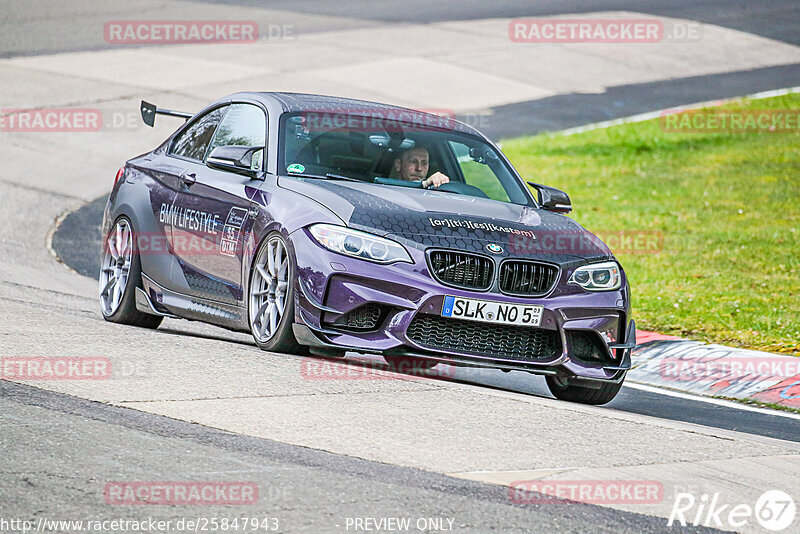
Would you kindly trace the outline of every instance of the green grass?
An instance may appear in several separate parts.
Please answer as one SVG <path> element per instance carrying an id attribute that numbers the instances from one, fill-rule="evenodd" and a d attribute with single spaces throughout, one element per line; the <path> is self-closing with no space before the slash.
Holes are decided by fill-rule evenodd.
<path id="1" fill-rule="evenodd" d="M 735 402 L 761 408 L 766 408 L 790 412 L 800 414 L 800 410 L 792 407 L 779 404 L 764 402 L 749 398 L 739 398 L 723 396 L 713 396 L 713 398 Z"/>
<path id="2" fill-rule="evenodd" d="M 618 253 L 631 283 L 633 312 L 639 328 L 722 344 L 800 355 L 800 133 L 666 133 L 657 119 L 571 135 L 542 135 L 503 141 L 503 149 L 524 177 L 568 191 L 575 210 L 569 215 L 588 229 L 602 236 L 619 230 L 626 233 L 653 232 L 664 240 L 654 253 Z M 725 104 L 724 109 L 800 109 L 800 95 L 794 95 Z"/>

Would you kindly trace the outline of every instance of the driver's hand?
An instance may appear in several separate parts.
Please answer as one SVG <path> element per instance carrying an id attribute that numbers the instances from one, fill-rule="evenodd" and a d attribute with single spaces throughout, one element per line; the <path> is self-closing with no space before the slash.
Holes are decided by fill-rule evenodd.
<path id="1" fill-rule="evenodd" d="M 424 188 L 433 187 L 438 187 L 442 184 L 449 183 L 450 180 L 448 176 L 440 172 L 436 172 L 421 183 Z"/>

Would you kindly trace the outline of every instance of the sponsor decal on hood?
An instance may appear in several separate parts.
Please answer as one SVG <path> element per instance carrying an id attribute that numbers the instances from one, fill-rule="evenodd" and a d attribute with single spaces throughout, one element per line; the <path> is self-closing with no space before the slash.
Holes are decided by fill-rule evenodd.
<path id="1" fill-rule="evenodd" d="M 568 217 L 532 207 L 469 196 L 422 189 L 385 186 L 367 183 L 326 181 L 318 179 L 281 178 L 280 185 L 316 200 L 333 211 L 351 227 L 395 239 L 405 245 L 421 249 L 432 247 L 450 248 L 486 254 L 488 244 L 500 246 L 501 252 L 489 251 L 498 256 L 543 259 L 558 263 L 571 263 L 578 259 L 589 260 L 611 258 L 611 252 L 602 241 Z"/>

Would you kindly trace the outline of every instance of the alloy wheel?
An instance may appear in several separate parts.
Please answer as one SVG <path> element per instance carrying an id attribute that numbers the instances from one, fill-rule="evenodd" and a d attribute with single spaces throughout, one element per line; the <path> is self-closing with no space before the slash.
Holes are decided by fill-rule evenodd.
<path id="1" fill-rule="evenodd" d="M 119 219 L 114 228 L 109 234 L 104 245 L 104 253 L 99 280 L 99 295 L 102 313 L 106 316 L 110 316 L 116 313 L 125 294 L 125 290 L 127 286 L 133 258 L 133 233 L 129 222 L 125 219 Z"/>
<path id="2" fill-rule="evenodd" d="M 276 236 L 271 238 L 261 249 L 254 264 L 250 288 L 249 311 L 253 334 L 259 342 L 265 343 L 275 335 L 286 308 L 286 300 L 289 281 L 289 270 L 288 255 L 283 241 L 280 237 Z"/>

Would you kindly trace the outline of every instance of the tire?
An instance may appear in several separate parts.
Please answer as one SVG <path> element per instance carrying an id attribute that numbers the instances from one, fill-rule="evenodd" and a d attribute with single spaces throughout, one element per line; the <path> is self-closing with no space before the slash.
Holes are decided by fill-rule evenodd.
<path id="1" fill-rule="evenodd" d="M 415 374 L 420 373 L 424 374 L 435 366 L 439 362 L 408 356 L 384 355 L 383 357 L 391 369 L 408 374 Z"/>
<path id="2" fill-rule="evenodd" d="M 560 400 L 592 405 L 602 405 L 609 402 L 615 398 L 622 386 L 624 379 L 618 383 L 604 383 L 597 389 L 575 385 L 570 385 L 562 382 L 558 377 L 546 376 L 546 381 L 549 389 L 556 398 Z"/>
<path id="3" fill-rule="evenodd" d="M 162 316 L 148 314 L 141 312 L 136 308 L 135 295 L 136 288 L 142 288 L 141 266 L 138 252 L 133 245 L 135 241 L 133 227 L 129 219 L 123 216 L 116 220 L 111 230 L 104 241 L 99 282 L 99 296 L 101 312 L 105 320 L 110 322 L 154 329 L 158 327 L 163 320 Z"/>
<path id="4" fill-rule="evenodd" d="M 251 333 L 256 343 L 261 350 L 294 354 L 307 354 L 307 347 L 299 344 L 294 336 L 292 329 L 295 311 L 294 296 L 294 282 L 296 275 L 296 265 L 284 239 L 279 232 L 272 232 L 263 239 L 252 264 L 248 289 L 248 316 Z"/>

